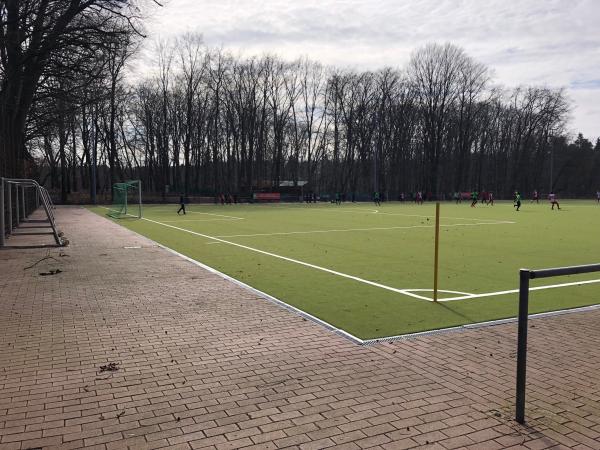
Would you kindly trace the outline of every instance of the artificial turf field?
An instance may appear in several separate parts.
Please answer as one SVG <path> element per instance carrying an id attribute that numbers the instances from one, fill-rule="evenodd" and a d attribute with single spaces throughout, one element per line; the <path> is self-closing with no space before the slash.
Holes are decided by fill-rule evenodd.
<path id="1" fill-rule="evenodd" d="M 535 269 L 600 262 L 600 206 L 591 201 L 566 201 L 559 211 L 552 211 L 547 201 L 536 205 L 525 201 L 518 213 L 509 202 L 497 202 L 494 206 L 445 203 L 441 205 L 440 249 L 439 302 L 432 302 L 435 204 L 384 203 L 380 206 L 366 203 L 318 204 L 188 205 L 186 216 L 176 214 L 179 205 L 144 205 L 144 219 L 129 218 L 116 220 L 119 224 L 281 300 L 361 339 L 373 339 L 517 316 L 518 300 L 517 290 L 519 268 Z M 532 288 L 588 281 L 592 283 L 554 287 L 531 291 L 530 313 L 565 309 L 600 303 L 600 273 L 585 276 L 562 277 L 530 282 Z M 107 208 L 91 207 L 93 211 L 106 217 Z"/>

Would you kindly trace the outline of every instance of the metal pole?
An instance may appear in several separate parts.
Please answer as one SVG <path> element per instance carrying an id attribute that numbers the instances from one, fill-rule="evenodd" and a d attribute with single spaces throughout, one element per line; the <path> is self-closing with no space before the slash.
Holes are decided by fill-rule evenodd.
<path id="1" fill-rule="evenodd" d="M 8 235 L 12 234 L 13 225 L 13 221 L 12 200 L 12 184 L 9 182 L 7 182 L 8 206 Z"/>
<path id="2" fill-rule="evenodd" d="M 373 173 L 374 186 L 374 192 L 379 192 L 378 181 L 378 176 L 377 163 L 378 165 L 377 156 L 377 150 L 375 147 L 374 152 L 374 163 L 373 168 L 374 174 Z"/>
<path id="3" fill-rule="evenodd" d="M 21 185 L 21 191 L 22 211 L 22 217 L 23 221 L 26 221 L 26 219 L 28 216 L 25 199 L 25 186 L 23 185 Z"/>
<path id="4" fill-rule="evenodd" d="M 142 216 L 142 183 L 140 179 L 138 182 L 138 192 L 139 210 L 139 217 L 141 220 Z"/>
<path id="5" fill-rule="evenodd" d="M 550 149 L 550 188 L 549 186 L 550 191 L 548 192 L 553 192 L 553 146 L 551 146 Z"/>
<path id="6" fill-rule="evenodd" d="M 97 202 L 97 197 L 96 186 L 97 182 L 96 178 L 97 164 L 96 166 L 97 153 L 96 146 L 94 143 L 92 146 L 92 162 L 91 173 L 91 203 L 96 206 Z"/>
<path id="7" fill-rule="evenodd" d="M 518 334 L 517 367 L 516 409 L 516 421 L 522 425 L 525 421 L 525 402 L 526 380 L 527 335 L 528 319 L 529 284 L 530 276 L 530 271 L 526 269 L 520 269 L 519 301 Z"/>
<path id="8" fill-rule="evenodd" d="M 5 244 L 5 211 L 4 206 L 5 208 L 4 199 L 4 178 L 0 177 L 0 247 L 3 247 Z"/>
<path id="9" fill-rule="evenodd" d="M 439 236 L 440 214 L 440 203 L 436 201 L 436 209 L 435 232 L 435 244 L 434 267 L 434 290 L 433 297 L 435 303 L 438 299 L 438 277 L 439 255 Z"/>
<path id="10" fill-rule="evenodd" d="M 19 189 L 18 184 L 15 184 L 15 192 L 16 218 L 16 226 L 19 226 L 20 222 L 20 215 L 19 196 Z"/>

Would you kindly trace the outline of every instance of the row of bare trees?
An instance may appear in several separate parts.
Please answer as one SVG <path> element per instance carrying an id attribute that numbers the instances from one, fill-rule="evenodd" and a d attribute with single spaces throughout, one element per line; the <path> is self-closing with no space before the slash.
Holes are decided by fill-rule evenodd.
<path id="1" fill-rule="evenodd" d="M 132 32 L 104 47 L 105 53 L 93 63 L 82 63 L 82 67 L 101 65 L 90 78 L 75 76 L 55 78 L 59 95 L 49 95 L 36 101 L 27 119 L 32 131 L 27 146 L 36 157 L 38 173 L 50 186 L 61 189 L 63 201 L 76 191 L 109 193 L 113 182 L 140 177 L 147 191 L 162 194 L 169 192 L 210 195 L 220 192 L 247 193 L 257 189 L 278 190 L 282 186 L 308 183 L 306 189 L 320 193 L 386 193 L 390 198 L 420 189 L 435 196 L 459 190 L 491 190 L 501 197 L 515 191 L 561 189 L 565 194 L 586 195 L 600 186 L 599 171 L 591 171 L 584 182 L 576 176 L 578 168 L 600 167 L 600 145 L 592 146 L 584 153 L 566 138 L 564 130 L 570 107 L 564 91 L 542 87 L 523 87 L 507 90 L 494 85 L 489 69 L 452 44 L 431 44 L 414 52 L 406 68 L 363 72 L 337 70 L 307 59 L 290 62 L 274 56 L 239 58 L 219 49 L 206 49 L 199 34 L 186 34 L 156 46 L 156 62 L 146 78 L 125 80 L 124 69 L 138 42 Z M 53 84 L 45 81 L 44 90 Z"/>
<path id="2" fill-rule="evenodd" d="M 46 138 L 46 145 L 65 145 L 65 137 L 73 126 L 65 120 L 73 114 L 73 105 L 81 106 L 91 99 L 80 96 L 91 82 L 106 78 L 107 63 L 124 49 L 131 49 L 136 36 L 141 37 L 142 2 L 134 0 L 32 0 L 26 1 L 0 0 L 0 175 L 17 176 L 31 176 L 35 169 L 34 155 L 39 148 L 36 138 Z M 61 156 L 59 163 L 61 172 L 66 168 L 65 158 Z"/>

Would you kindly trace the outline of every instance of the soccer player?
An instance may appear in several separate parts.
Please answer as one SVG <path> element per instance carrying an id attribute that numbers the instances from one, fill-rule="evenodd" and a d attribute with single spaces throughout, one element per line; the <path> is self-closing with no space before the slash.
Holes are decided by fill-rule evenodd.
<path id="1" fill-rule="evenodd" d="M 521 194 L 517 191 L 515 191 L 514 207 L 516 207 L 516 211 L 519 211 L 521 206 Z"/>
<path id="2" fill-rule="evenodd" d="M 183 193 L 181 196 L 180 194 L 180 199 L 179 204 L 180 202 L 180 207 L 177 212 L 178 216 L 182 210 L 183 212 L 183 214 L 186 215 L 185 204 L 185 199 Z"/>
<path id="3" fill-rule="evenodd" d="M 472 201 L 471 206 L 471 207 L 475 207 L 476 204 L 478 200 L 478 193 L 477 191 L 473 191 L 471 194 Z"/>
<path id="4" fill-rule="evenodd" d="M 374 201 L 375 205 L 380 206 L 380 196 L 379 192 L 375 192 L 374 195 Z"/>
<path id="5" fill-rule="evenodd" d="M 539 204 L 539 194 L 537 190 L 534 190 L 533 192 L 532 203 L 535 202 Z"/>
<path id="6" fill-rule="evenodd" d="M 561 209 L 559 204 L 557 200 L 556 199 L 556 195 L 552 192 L 551 192 L 548 197 L 549 200 L 552 206 L 552 208 L 550 209 L 554 210 L 554 208 L 555 204 L 558 208 L 559 211 Z"/>
<path id="7" fill-rule="evenodd" d="M 488 205 L 494 205 L 494 201 L 493 192 L 488 192 Z"/>
<path id="8" fill-rule="evenodd" d="M 453 193 L 453 199 L 454 199 L 456 204 L 458 204 L 460 200 L 460 193 L 457 191 Z"/>
<path id="9" fill-rule="evenodd" d="M 415 200 L 417 204 L 423 204 L 423 196 L 421 191 L 417 191 L 416 196 L 416 200 Z"/>
<path id="10" fill-rule="evenodd" d="M 339 192 L 336 192 L 335 197 L 335 201 L 336 205 L 340 205 L 341 203 L 341 196 Z"/>
<path id="11" fill-rule="evenodd" d="M 597 199 L 597 203 L 600 203 L 600 190 L 596 192 Z"/>

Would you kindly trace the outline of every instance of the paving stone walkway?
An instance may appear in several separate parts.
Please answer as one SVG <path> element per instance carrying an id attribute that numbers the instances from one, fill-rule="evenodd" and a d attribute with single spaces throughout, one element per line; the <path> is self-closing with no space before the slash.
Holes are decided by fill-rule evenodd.
<path id="1" fill-rule="evenodd" d="M 361 347 L 165 250 L 146 239 L 81 208 L 58 208 L 57 219 L 72 245 L 66 248 L 0 249 L 0 450 L 46 448 L 142 449 L 323 448 L 365 449 L 458 448 L 494 449 L 499 448 L 600 448 L 600 311 L 563 315 L 531 321 L 527 426 L 519 426 L 513 421 L 516 338 L 516 323 Z M 20 237 L 22 244 L 41 237 Z M 54 275 L 40 275 L 54 269 L 62 270 Z"/>

